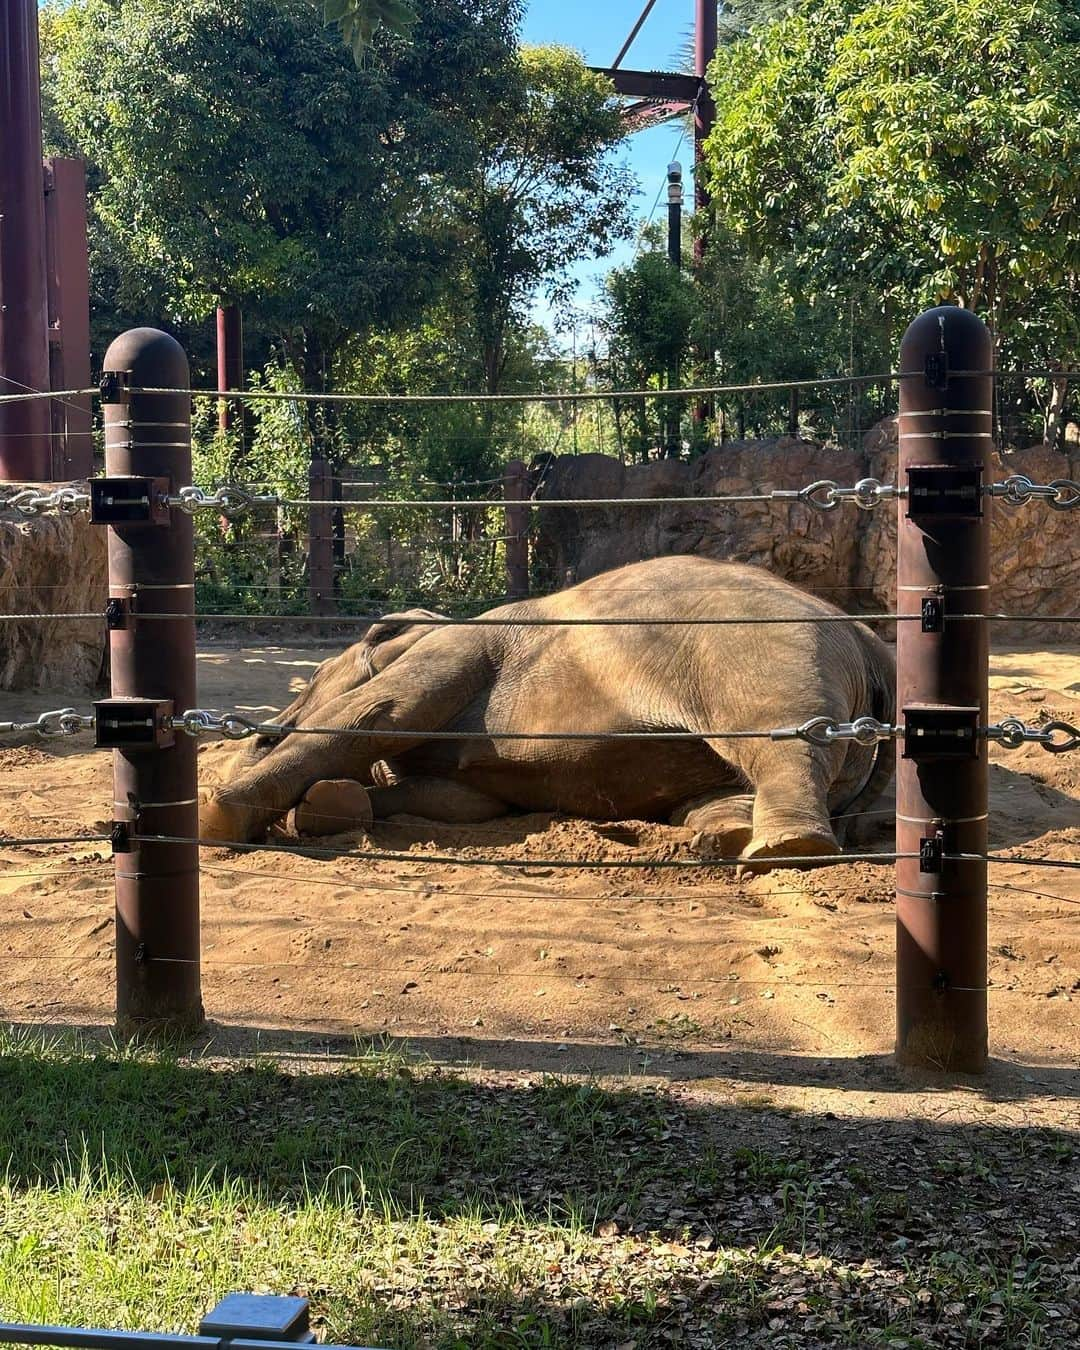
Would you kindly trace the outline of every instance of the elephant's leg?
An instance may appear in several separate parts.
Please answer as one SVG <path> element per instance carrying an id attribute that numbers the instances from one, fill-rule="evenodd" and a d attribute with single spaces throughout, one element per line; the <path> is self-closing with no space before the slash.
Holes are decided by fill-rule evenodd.
<path id="1" fill-rule="evenodd" d="M 839 845 L 832 828 L 828 803 L 829 786 L 836 774 L 838 756 L 844 753 L 843 747 L 815 747 L 802 742 L 755 743 L 755 749 L 747 757 L 747 772 L 755 787 L 752 836 L 741 855 L 747 859 L 765 859 L 769 857 L 831 855 L 839 852 Z"/>
<path id="2" fill-rule="evenodd" d="M 509 809 L 506 803 L 488 794 L 453 780 L 419 776 L 403 778 L 389 786 L 372 788 L 371 796 L 376 820 L 383 821 L 395 814 L 411 815 L 438 822 L 457 824 L 480 823 L 505 816 Z"/>
<path id="3" fill-rule="evenodd" d="M 690 843 L 691 849 L 702 857 L 737 857 L 749 842 L 753 832 L 754 794 L 731 792 L 733 793 L 700 797 L 678 809 L 671 817 L 672 824 L 687 826 L 695 832 Z"/>
<path id="4" fill-rule="evenodd" d="M 260 836 L 277 819 L 288 812 L 317 781 L 337 779 L 369 780 L 373 762 L 398 755 L 424 742 L 428 731 L 441 729 L 476 699 L 491 679 L 492 666 L 484 651 L 483 629 L 473 632 L 458 629 L 433 632 L 369 682 L 320 705 L 310 718 L 299 718 L 295 733 L 288 735 L 264 757 L 239 771 L 203 808 L 200 828 L 203 838 L 244 843 Z"/>

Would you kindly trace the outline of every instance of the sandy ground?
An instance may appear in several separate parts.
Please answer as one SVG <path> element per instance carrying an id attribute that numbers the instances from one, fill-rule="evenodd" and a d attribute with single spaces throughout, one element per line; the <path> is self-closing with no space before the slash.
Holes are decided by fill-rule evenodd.
<path id="1" fill-rule="evenodd" d="M 887 1060 L 892 1041 L 894 931 L 891 865 L 857 864 L 739 879 L 730 870 L 637 870 L 620 863 L 688 857 L 686 830 L 633 822 L 611 826 L 534 815 L 458 829 L 404 818 L 376 826 L 370 839 L 334 840 L 335 846 L 414 852 L 409 863 L 211 850 L 203 855 L 204 993 L 220 1044 L 284 1044 L 298 1032 L 407 1036 L 432 1053 L 500 1069 L 555 1070 L 586 1066 L 606 1072 L 661 1073 L 705 1084 L 721 1080 L 795 1091 L 841 1082 L 865 1095 L 900 1090 Z M 1080 1086 L 1080 872 L 1022 865 L 991 868 L 991 1046 L 1010 1096 L 1076 1098 Z M 0 846 L 0 1012 L 8 1021 L 108 1024 L 113 1000 L 111 865 L 107 847 Z M 0 831 L 20 837 L 90 832 L 109 812 L 111 762 L 81 740 L 20 745 L 0 751 Z M 991 845 L 1010 853 L 1074 860 L 1080 857 L 1080 753 L 1053 757 L 1034 746 L 1012 753 L 993 748 Z M 200 654 L 201 704 L 263 712 L 282 706 L 328 649 L 214 645 Z M 1080 657 L 1068 650 L 1013 650 L 993 656 L 991 714 L 1080 716 Z M 14 718 L 85 701 L 59 693 L 3 698 Z M 890 801 L 862 824 L 861 847 L 891 848 Z M 462 865 L 492 856 L 539 860 L 527 870 Z M 543 859 L 596 860 L 611 865 L 603 871 L 553 869 Z"/>

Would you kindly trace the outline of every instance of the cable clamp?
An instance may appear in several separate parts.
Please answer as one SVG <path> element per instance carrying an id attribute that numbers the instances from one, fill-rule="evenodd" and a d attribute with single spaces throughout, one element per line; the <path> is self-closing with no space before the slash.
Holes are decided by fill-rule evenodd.
<path id="1" fill-rule="evenodd" d="M 1017 474 L 987 486 L 986 491 L 990 496 L 1003 499 L 1008 506 L 1022 506 L 1033 500 L 1044 500 L 1055 510 L 1066 510 L 1080 507 L 1080 482 L 1064 479 L 1055 480 L 1047 484 L 1037 484 L 1026 475 Z"/>
<path id="2" fill-rule="evenodd" d="M 795 739 L 819 746 L 828 746 L 840 741 L 851 741 L 864 746 L 874 746 L 880 742 L 894 739 L 902 734 L 901 729 L 891 724 L 883 723 L 872 717 L 866 716 L 850 722 L 839 722 L 827 717 L 816 717 L 797 727 L 780 729 L 770 732 L 770 738 L 777 741 Z"/>
<path id="3" fill-rule="evenodd" d="M 987 739 L 998 743 L 1008 750 L 1020 749 L 1025 743 L 1036 743 L 1050 754 L 1061 754 L 1080 748 L 1080 729 L 1064 721 L 1052 721 L 1039 728 L 1026 726 L 1019 718 L 1009 718 L 986 728 Z"/>

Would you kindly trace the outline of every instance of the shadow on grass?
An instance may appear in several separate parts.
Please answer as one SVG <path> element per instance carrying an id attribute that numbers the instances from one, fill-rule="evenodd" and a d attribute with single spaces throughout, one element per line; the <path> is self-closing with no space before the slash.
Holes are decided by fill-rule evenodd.
<path id="1" fill-rule="evenodd" d="M 107 1234 L 107 1261 L 94 1246 L 94 1261 L 115 1272 L 145 1246 L 140 1269 L 152 1268 L 164 1233 L 195 1262 L 187 1288 L 207 1306 L 226 1283 L 263 1280 L 311 1294 L 331 1339 L 404 1346 L 890 1345 L 913 1333 L 911 1344 L 1071 1344 L 1056 1333 L 1080 1334 L 1075 1255 L 1080 1234 L 1075 1137 L 1064 1130 L 978 1126 L 742 1107 L 688 1098 L 670 1086 L 615 1086 L 547 1074 L 464 1077 L 389 1046 L 355 1047 L 350 1056 L 318 1058 L 318 1041 L 277 1037 L 277 1056 L 203 1060 L 15 1031 L 0 1042 L 0 1120 L 9 1224 L 27 1230 L 17 1211 L 20 1195 L 71 1192 L 78 1214 L 33 1220 L 49 1230 L 43 1253 L 63 1248 L 65 1225 Z M 716 1070 L 757 1084 L 826 1073 L 827 1063 L 798 1057 L 718 1055 Z M 113 1303 L 84 1296 L 83 1308 L 106 1320 Z M 125 1317 L 138 1316 L 137 1300 L 122 1303 Z"/>

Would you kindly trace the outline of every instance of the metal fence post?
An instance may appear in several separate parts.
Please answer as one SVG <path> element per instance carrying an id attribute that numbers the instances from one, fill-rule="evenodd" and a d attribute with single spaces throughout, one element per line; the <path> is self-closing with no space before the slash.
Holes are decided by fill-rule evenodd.
<path id="1" fill-rule="evenodd" d="M 45 249 L 46 234 L 40 108 L 38 17 L 36 0 L 6 0 L 0 7 L 0 127 L 3 133 L 0 155 L 0 393 L 49 390 L 48 312 Z M 0 406 L 0 480 L 45 482 L 51 479 L 50 402 L 43 399 Z"/>
<path id="2" fill-rule="evenodd" d="M 160 499 L 191 483 L 190 397 L 186 392 L 155 394 L 137 392 L 144 387 L 186 390 L 190 379 L 185 352 L 171 336 L 150 328 L 138 328 L 117 337 L 105 355 L 103 384 L 106 478 L 98 482 L 97 519 L 108 521 L 112 700 L 98 706 L 98 744 L 115 744 L 114 768 L 117 1000 L 117 1026 L 125 1033 L 145 1027 L 177 1033 L 195 1030 L 203 1021 L 200 972 L 199 855 L 197 843 L 140 842 L 139 836 L 163 835 L 194 841 L 198 834 L 196 745 L 186 734 L 163 730 L 164 715 L 196 707 L 193 524 L 190 515 L 163 507 Z M 131 744 L 132 710 L 141 712 L 150 739 L 142 746 Z M 126 721 L 129 739 L 116 727 Z"/>
<path id="3" fill-rule="evenodd" d="M 528 507 L 518 504 L 528 499 L 528 469 L 521 459 L 507 462 L 504 473 L 505 529 L 507 540 L 505 549 L 507 596 L 510 600 L 527 598 L 529 591 Z"/>
<path id="4" fill-rule="evenodd" d="M 324 616 L 336 613 L 334 589 L 334 567 L 333 506 L 321 505 L 308 507 L 308 574 L 309 606 L 312 614 Z M 333 475 L 331 465 L 324 458 L 312 458 L 309 470 L 309 497 L 311 501 L 328 502 L 333 498 Z"/>
<path id="5" fill-rule="evenodd" d="M 943 306 L 923 313 L 907 329 L 900 348 L 899 483 L 909 491 L 898 510 L 898 612 L 922 619 L 897 625 L 897 705 L 906 730 L 897 772 L 897 852 L 918 855 L 897 862 L 897 1057 L 900 1063 L 937 1070 L 979 1072 L 987 1059 L 987 882 L 985 861 L 948 862 L 941 855 L 956 852 L 986 854 L 989 769 L 985 729 L 988 718 L 988 626 L 985 619 L 949 622 L 949 612 L 985 615 L 990 592 L 990 498 L 985 493 L 992 441 L 992 340 L 984 323 L 968 310 Z"/>

